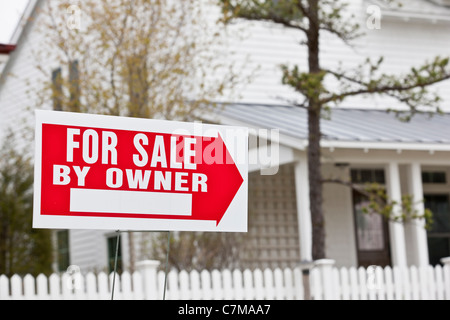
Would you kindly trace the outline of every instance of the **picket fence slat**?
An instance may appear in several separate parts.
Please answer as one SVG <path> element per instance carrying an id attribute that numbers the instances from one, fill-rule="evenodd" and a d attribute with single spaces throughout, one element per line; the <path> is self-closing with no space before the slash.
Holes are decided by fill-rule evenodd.
<path id="1" fill-rule="evenodd" d="M 450 300 L 450 265 L 445 265 L 443 269 L 444 283 L 444 290 L 445 292 L 444 297 L 446 300 Z"/>
<path id="2" fill-rule="evenodd" d="M 405 300 L 411 300 L 411 286 L 410 273 L 410 269 L 406 267 L 402 267 L 401 270 L 401 275 L 403 279 L 402 282 L 404 297 Z"/>
<path id="3" fill-rule="evenodd" d="M 340 274 L 337 268 L 333 268 L 331 271 L 332 282 L 332 286 L 333 290 L 331 295 L 330 296 L 331 299 L 336 300 L 340 300 L 342 296 L 342 290 L 341 283 Z"/>
<path id="4" fill-rule="evenodd" d="M 213 294 L 214 300 L 223 300 L 224 297 L 222 288 L 222 284 L 221 273 L 217 270 L 213 270 L 212 273 L 212 282 Z"/>
<path id="5" fill-rule="evenodd" d="M 180 294 L 179 290 L 177 290 L 179 284 L 178 281 L 178 272 L 175 270 L 171 270 L 168 275 L 168 287 L 166 293 L 167 298 L 168 296 L 168 300 L 179 300 L 180 298 Z"/>
<path id="6" fill-rule="evenodd" d="M 410 269 L 410 273 L 411 289 L 412 295 L 411 299 L 414 300 L 419 300 L 420 298 L 420 291 L 419 280 L 418 269 L 414 266 L 413 265 Z"/>
<path id="7" fill-rule="evenodd" d="M 244 298 L 244 291 L 243 280 L 243 276 L 241 271 L 237 269 L 236 268 L 233 272 L 233 281 L 234 285 L 235 299 L 238 300 L 243 300 Z"/>
<path id="8" fill-rule="evenodd" d="M 111 298 L 109 290 L 108 277 L 105 273 L 100 273 L 98 276 L 98 299 L 101 300 L 107 300 Z"/>
<path id="9" fill-rule="evenodd" d="M 255 299 L 254 298 L 253 280 L 253 276 L 251 271 L 248 269 L 246 269 L 243 274 L 244 276 L 244 299 L 251 300 Z"/>
<path id="10" fill-rule="evenodd" d="M 279 300 L 284 300 L 285 298 L 285 292 L 283 280 L 283 272 L 281 269 L 277 268 L 274 271 L 274 299 Z"/>
<path id="11" fill-rule="evenodd" d="M 380 267 L 376 267 L 375 272 L 375 287 L 377 295 L 378 300 L 386 300 L 386 290 L 385 283 L 386 283 L 384 275 L 384 270 Z"/>
<path id="12" fill-rule="evenodd" d="M 340 283 L 341 288 L 342 300 L 350 300 L 350 286 L 348 270 L 346 268 L 342 268 L 338 271 L 340 272 L 341 284 Z"/>
<path id="13" fill-rule="evenodd" d="M 193 300 L 199 300 L 201 299 L 200 280 L 200 275 L 197 270 L 193 270 L 190 274 L 189 277 L 191 285 L 191 296 Z"/>
<path id="14" fill-rule="evenodd" d="M 98 299 L 97 292 L 97 281 L 96 276 L 92 273 L 88 273 L 86 276 L 86 293 L 87 299 L 93 300 Z"/>
<path id="15" fill-rule="evenodd" d="M 226 300 L 230 300 L 233 299 L 234 294 L 233 290 L 232 275 L 230 270 L 225 270 L 222 272 L 223 284 L 223 290 L 224 296 L 222 297 Z"/>
<path id="16" fill-rule="evenodd" d="M 205 300 L 209 300 L 213 299 L 212 295 L 211 278 L 210 274 L 207 270 L 203 270 L 200 275 L 201 275 L 202 289 L 203 297 L 201 297 Z"/>
<path id="17" fill-rule="evenodd" d="M 187 272 L 188 271 L 182 270 L 179 274 L 179 280 L 180 296 L 179 294 L 180 299 L 185 300 L 189 299 L 190 295 L 189 280 L 189 276 Z"/>
<path id="18" fill-rule="evenodd" d="M 123 272 L 121 276 L 122 294 L 122 299 L 125 300 L 132 300 L 133 295 L 132 289 L 132 285 L 131 276 L 129 272 Z"/>
<path id="19" fill-rule="evenodd" d="M 444 300 L 444 286 L 443 271 L 441 266 L 439 265 L 437 265 L 434 270 L 435 275 L 436 287 L 435 286 L 436 292 L 436 300 Z"/>
<path id="20" fill-rule="evenodd" d="M 11 284 L 11 293 L 12 299 L 22 299 L 23 295 L 22 294 L 22 280 L 20 276 L 18 275 L 13 275 L 11 278 L 10 282 Z"/>
<path id="21" fill-rule="evenodd" d="M 122 299 L 121 280 L 118 274 L 115 278 L 114 289 L 114 299 L 117 300 L 122 300 Z M 110 290 L 112 293 L 112 288 L 114 280 L 114 273 L 110 273 L 109 276 L 109 282 L 111 290 Z M 108 297 L 111 298 L 111 297 L 112 296 Z"/>
<path id="22" fill-rule="evenodd" d="M 135 300 L 143 300 L 144 298 L 144 293 L 142 275 L 138 272 L 134 272 L 132 276 L 133 290 L 134 301 Z M 161 296 L 163 292 L 163 291 L 164 290 L 161 290 L 157 291 L 161 293 Z M 161 285 L 163 285 L 163 283 L 165 282 L 161 281 Z M 160 299 L 162 299 L 162 296 L 161 297 Z"/>
<path id="23" fill-rule="evenodd" d="M 253 274 L 254 275 L 255 299 L 258 300 L 262 300 L 266 297 L 264 295 L 263 278 L 263 274 L 261 270 L 260 269 L 256 269 Z"/>
<path id="24" fill-rule="evenodd" d="M 4 275 L 0 275 L 0 300 L 5 300 L 9 299 L 10 295 L 9 294 L 9 279 Z"/>
<path id="25" fill-rule="evenodd" d="M 423 300 L 427 300 L 429 299 L 429 295 L 427 283 L 427 272 L 426 268 L 422 267 L 420 267 L 419 269 L 418 267 L 419 275 L 419 284 L 421 296 L 422 301 Z"/>
<path id="26" fill-rule="evenodd" d="M 265 269 L 263 274 L 264 278 L 264 291 L 265 295 L 264 299 L 271 300 L 273 300 L 275 297 L 274 287 L 273 274 L 272 270 L 269 269 Z"/>
<path id="27" fill-rule="evenodd" d="M 402 282 L 403 280 L 401 275 L 401 271 L 399 267 L 398 266 L 394 266 L 393 268 L 394 282 L 394 288 L 395 300 L 402 300 L 404 299 L 402 287 Z"/>
<path id="28" fill-rule="evenodd" d="M 29 274 L 27 274 L 24 278 L 23 280 L 24 284 L 24 298 L 28 300 L 32 299 L 34 298 L 36 294 L 35 287 L 35 280 L 33 276 Z"/>
<path id="29" fill-rule="evenodd" d="M 37 295 L 36 299 L 43 300 L 49 299 L 48 298 L 48 281 L 47 277 L 43 274 L 40 274 L 36 279 L 36 287 Z"/>
<path id="30" fill-rule="evenodd" d="M 311 270 L 310 274 L 310 278 L 311 296 L 314 300 L 321 300 L 323 299 L 322 292 L 323 292 L 322 285 L 321 277 L 318 269 L 315 268 Z"/>
<path id="31" fill-rule="evenodd" d="M 331 299 L 354 300 L 405 300 L 409 299 L 418 300 L 450 300 L 450 266 L 397 267 L 345 268 L 339 268 L 323 265 L 310 270 L 309 277 L 311 298 L 316 300 Z M 236 270 L 190 271 L 192 272 L 172 270 L 168 273 L 166 299 L 171 299 L 240 300 L 304 299 L 304 276 L 300 268 L 290 269 L 274 269 Z M 53 274 L 48 277 L 41 274 L 35 278 L 30 275 L 20 276 L 15 274 L 10 278 L 0 274 L 0 300 L 12 300 L 31 299 L 48 300 L 71 299 L 106 300 L 111 298 L 113 274 L 102 273 L 96 274 L 91 273 L 71 275 L 67 274 Z M 157 272 L 156 268 L 144 274 L 151 275 L 150 279 L 143 278 L 144 270 L 140 270 L 133 273 L 125 272 L 115 278 L 114 299 L 123 300 L 162 299 L 164 286 L 165 275 L 164 271 Z"/>
<path id="32" fill-rule="evenodd" d="M 165 272 L 163 271 L 159 271 L 157 274 L 158 292 L 160 293 L 160 297 L 157 297 L 157 299 L 162 299 L 164 294 L 164 285 L 166 277 Z M 140 277 L 140 273 L 137 272 L 133 274 L 133 277 L 139 275 Z M 137 283 L 136 282 L 133 278 L 133 283 Z M 139 299 L 140 301 L 143 297 L 140 299 Z M 142 288 L 141 289 L 142 291 Z"/>
<path id="33" fill-rule="evenodd" d="M 364 268 L 360 267 L 357 271 L 358 272 L 358 276 L 360 295 L 360 299 L 363 300 L 367 300 L 368 298 L 367 294 L 366 275 L 366 271 Z"/>
<path id="34" fill-rule="evenodd" d="M 386 266 L 384 270 L 385 278 L 386 299 L 387 300 L 394 300 L 394 292 L 393 275 L 392 270 L 390 266 Z"/>
<path id="35" fill-rule="evenodd" d="M 294 294 L 294 299 L 301 300 L 305 299 L 304 298 L 303 276 L 302 271 L 299 269 L 301 268 L 295 268 L 294 271 L 294 290 L 295 296 Z"/>
<path id="36" fill-rule="evenodd" d="M 434 274 L 434 269 L 432 266 L 428 266 L 426 269 L 427 278 L 426 281 L 428 289 L 429 296 L 429 300 L 436 300 L 436 280 Z"/>
<path id="37" fill-rule="evenodd" d="M 355 267 L 351 267 L 350 269 L 349 267 L 350 288 L 350 299 L 353 300 L 359 300 L 360 298 L 360 292 L 358 282 L 358 272 L 356 268 Z"/>

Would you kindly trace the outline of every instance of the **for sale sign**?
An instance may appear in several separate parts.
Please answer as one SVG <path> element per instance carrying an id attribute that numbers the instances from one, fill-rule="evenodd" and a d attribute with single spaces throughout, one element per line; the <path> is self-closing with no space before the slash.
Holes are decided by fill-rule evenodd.
<path id="1" fill-rule="evenodd" d="M 185 231 L 214 231 L 247 232 L 247 218 L 248 132 L 246 128 L 168 121 L 36 110 L 36 142 L 33 228 L 87 229 Z"/>

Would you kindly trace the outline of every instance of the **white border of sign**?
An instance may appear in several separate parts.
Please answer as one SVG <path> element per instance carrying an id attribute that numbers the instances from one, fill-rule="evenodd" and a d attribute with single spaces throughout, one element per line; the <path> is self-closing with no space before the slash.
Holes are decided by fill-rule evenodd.
<path id="1" fill-rule="evenodd" d="M 244 127 L 237 127 L 173 121 L 122 117 L 41 110 L 35 110 L 36 121 L 35 134 L 35 156 L 33 228 L 76 229 L 98 229 L 128 231 L 200 231 L 223 232 L 247 232 L 248 192 L 248 129 Z M 233 199 L 218 226 L 216 226 L 216 221 L 128 218 L 59 216 L 46 216 L 40 214 L 41 201 L 42 135 L 42 127 L 44 123 L 87 127 L 162 133 L 216 137 L 220 134 L 236 165 L 244 181 Z M 234 142 L 237 136 L 240 140 L 240 146 Z"/>

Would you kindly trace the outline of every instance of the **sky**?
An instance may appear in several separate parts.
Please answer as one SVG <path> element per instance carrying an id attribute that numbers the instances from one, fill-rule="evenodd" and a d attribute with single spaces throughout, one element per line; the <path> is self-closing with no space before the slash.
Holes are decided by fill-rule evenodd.
<path id="1" fill-rule="evenodd" d="M 9 43 L 16 26 L 19 21 L 26 6 L 29 0 L 0 0 L 0 43 Z"/>

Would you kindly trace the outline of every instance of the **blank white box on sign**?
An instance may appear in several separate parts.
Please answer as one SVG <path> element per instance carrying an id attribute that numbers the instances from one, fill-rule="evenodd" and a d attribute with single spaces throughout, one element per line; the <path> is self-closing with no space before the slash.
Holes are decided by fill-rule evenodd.
<path id="1" fill-rule="evenodd" d="M 115 213 L 144 214 L 177 215 L 186 216 L 190 216 L 192 212 L 192 194 L 182 194 L 135 191 L 111 190 L 83 189 L 73 188 L 70 191 L 70 212 Z"/>

